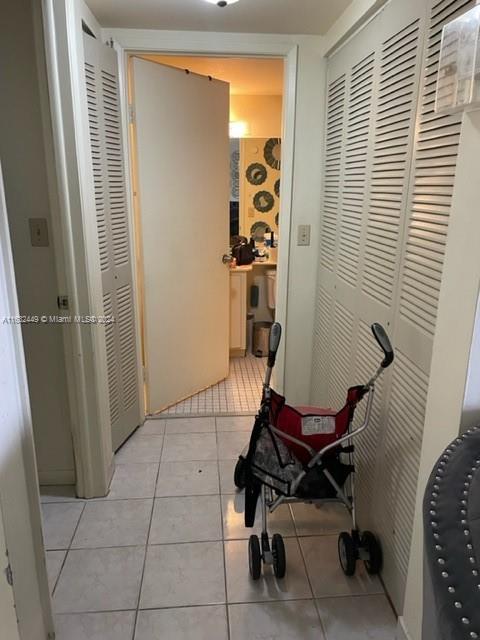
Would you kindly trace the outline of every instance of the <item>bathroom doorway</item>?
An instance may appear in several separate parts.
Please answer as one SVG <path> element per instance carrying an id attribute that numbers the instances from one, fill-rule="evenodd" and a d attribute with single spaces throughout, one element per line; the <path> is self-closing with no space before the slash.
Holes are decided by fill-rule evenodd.
<path id="1" fill-rule="evenodd" d="M 162 417 L 173 416 L 221 414 L 253 414 L 258 407 L 265 368 L 265 340 L 269 325 L 275 318 L 276 273 L 278 252 L 281 185 L 281 154 L 283 107 L 284 60 L 279 58 L 236 58 L 143 54 L 130 57 L 130 103 L 135 105 L 135 114 L 130 126 L 130 139 L 135 206 L 137 253 L 139 257 L 139 292 L 143 326 L 143 351 L 147 413 Z M 152 283 L 146 282 L 152 273 L 152 257 L 148 261 L 144 252 L 145 233 L 149 243 L 151 236 L 149 229 L 145 229 L 145 214 L 141 211 L 145 199 L 145 178 L 140 175 L 142 147 L 138 139 L 140 124 L 136 105 L 135 82 L 131 71 L 134 58 L 154 67 L 168 67 L 184 77 L 201 77 L 207 82 L 228 83 L 229 103 L 228 155 L 224 166 L 217 160 L 216 172 L 219 186 L 227 173 L 229 195 L 224 207 L 224 219 L 221 224 L 207 207 L 197 209 L 202 222 L 198 227 L 198 241 L 192 249 L 202 261 L 203 239 L 218 232 L 219 225 L 226 225 L 225 259 L 235 256 L 233 264 L 227 265 L 223 273 L 228 274 L 226 289 L 218 285 L 213 304 L 225 309 L 208 319 L 217 339 L 212 350 L 196 359 L 183 363 L 190 369 L 186 375 L 210 366 L 210 359 L 217 357 L 222 350 L 222 343 L 227 354 L 226 364 L 222 371 L 222 355 L 210 382 L 182 395 L 182 383 L 167 399 L 151 400 L 156 397 L 152 385 L 159 384 L 148 374 L 152 358 L 168 377 L 169 360 L 176 357 L 172 345 L 181 345 L 182 335 L 170 336 L 168 359 L 158 358 L 149 345 L 146 296 L 152 296 Z M 169 256 L 182 255 L 182 236 L 177 234 L 169 238 Z M 206 313 L 198 299 L 194 307 L 184 309 L 193 324 Z M 182 178 L 186 187 L 193 183 L 191 172 L 195 170 L 190 165 Z M 155 314 L 155 330 L 162 331 L 161 312 Z M 181 269 L 173 290 L 182 290 Z M 159 210 L 159 215 L 174 215 L 172 211 Z M 161 226 L 157 218 L 155 227 L 157 234 Z M 205 145 L 205 155 L 213 151 Z"/>

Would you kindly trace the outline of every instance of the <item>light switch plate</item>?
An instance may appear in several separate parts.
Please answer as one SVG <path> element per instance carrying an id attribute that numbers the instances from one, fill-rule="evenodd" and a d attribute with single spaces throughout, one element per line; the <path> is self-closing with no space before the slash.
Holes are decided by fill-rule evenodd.
<path id="1" fill-rule="evenodd" d="M 48 227 L 46 218 L 30 218 L 29 222 L 31 245 L 35 247 L 45 247 L 49 246 Z"/>
<path id="2" fill-rule="evenodd" d="M 297 244 L 299 246 L 310 246 L 310 239 L 311 225 L 298 225 L 298 229 Z"/>

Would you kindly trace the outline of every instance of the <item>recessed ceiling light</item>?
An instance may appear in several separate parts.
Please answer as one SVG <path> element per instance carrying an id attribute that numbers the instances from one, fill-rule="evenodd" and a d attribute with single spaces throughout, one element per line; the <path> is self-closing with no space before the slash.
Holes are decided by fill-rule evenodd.
<path id="1" fill-rule="evenodd" d="M 238 0 L 204 0 L 207 2 L 211 4 L 215 4 L 220 7 L 225 7 L 228 5 L 238 2 Z"/>

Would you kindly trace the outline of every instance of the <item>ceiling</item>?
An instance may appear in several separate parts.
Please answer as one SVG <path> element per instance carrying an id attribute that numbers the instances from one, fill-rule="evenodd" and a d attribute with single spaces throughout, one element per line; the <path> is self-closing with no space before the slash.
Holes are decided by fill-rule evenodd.
<path id="1" fill-rule="evenodd" d="M 237 58 L 227 58 L 213 57 L 213 58 L 185 56 L 143 55 L 144 58 L 183 69 L 188 69 L 193 72 L 203 75 L 209 75 L 217 79 L 230 83 L 230 94 L 235 95 L 283 95 L 283 60 L 277 59 Z"/>
<path id="2" fill-rule="evenodd" d="M 85 0 L 102 27 L 178 30 L 216 31 L 233 32 L 293 34 L 324 34 L 353 0 L 242 0 L 223 9 L 202 0 Z"/>

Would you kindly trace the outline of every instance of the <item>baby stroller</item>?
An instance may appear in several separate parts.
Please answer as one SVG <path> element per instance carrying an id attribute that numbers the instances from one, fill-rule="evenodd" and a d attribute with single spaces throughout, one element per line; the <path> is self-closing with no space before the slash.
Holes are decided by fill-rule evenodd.
<path id="1" fill-rule="evenodd" d="M 261 540 L 257 535 L 251 535 L 249 541 L 249 568 L 251 577 L 256 581 L 261 575 L 262 563 L 272 565 L 276 578 L 284 578 L 286 571 L 286 558 L 283 537 L 279 534 L 274 534 L 270 543 L 267 527 L 268 514 L 274 512 L 281 504 L 299 502 L 318 504 L 326 502 L 339 502 L 344 504 L 352 516 L 352 531 L 340 533 L 338 541 L 339 560 L 344 573 L 349 576 L 355 573 L 357 559 L 362 559 L 369 574 L 378 574 L 382 564 L 382 551 L 376 536 L 368 531 L 360 532 L 356 523 L 354 481 L 354 439 L 368 428 L 372 409 L 376 380 L 393 361 L 394 353 L 387 334 L 380 324 L 374 323 L 371 328 L 377 342 L 383 351 L 384 358 L 376 372 L 366 384 L 348 388 L 345 406 L 338 411 L 314 407 L 293 407 L 286 404 L 285 398 L 271 389 L 270 382 L 281 334 L 281 325 L 275 322 L 270 330 L 269 351 L 260 410 L 256 417 L 249 444 L 237 461 L 234 474 L 234 482 L 239 489 L 245 488 L 245 527 L 253 527 L 258 498 L 261 500 L 262 524 Z M 356 407 L 368 395 L 364 422 L 354 430 L 352 424 Z"/>

